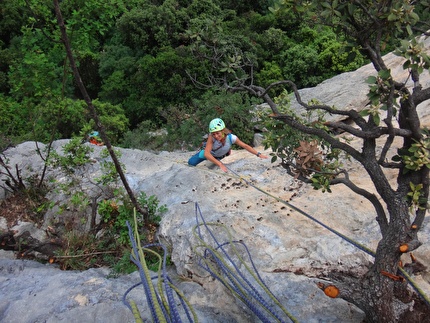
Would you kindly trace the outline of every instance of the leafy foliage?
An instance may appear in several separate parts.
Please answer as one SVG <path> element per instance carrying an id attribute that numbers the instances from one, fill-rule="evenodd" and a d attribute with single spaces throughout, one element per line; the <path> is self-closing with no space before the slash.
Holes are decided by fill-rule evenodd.
<path id="1" fill-rule="evenodd" d="M 132 130 L 127 131 L 124 135 L 120 143 L 121 147 L 126 148 L 131 148 L 151 150 L 155 151 L 163 149 L 172 149 L 177 146 L 173 141 L 173 146 L 169 145 L 169 141 L 172 141 L 172 139 L 167 133 L 162 131 L 158 131 L 158 126 L 151 121 L 147 120 L 142 122 L 136 127 Z"/>
<path id="2" fill-rule="evenodd" d="M 98 209 L 103 221 L 106 225 L 109 234 L 113 234 L 120 245 L 127 245 L 129 241 L 127 222 L 133 220 L 133 208 L 130 202 L 121 194 L 115 199 L 104 200 L 99 203 L 99 207 Z M 161 220 L 161 215 L 168 210 L 165 205 L 159 205 L 159 200 L 155 195 L 148 196 L 142 191 L 138 197 L 138 201 L 140 205 L 148 210 L 150 222 L 154 225 L 158 225 Z M 138 229 L 141 234 L 140 239 L 145 241 L 152 242 L 154 239 L 155 232 L 148 232 L 144 233 L 145 224 L 143 218 L 137 219 Z"/>
<path id="3" fill-rule="evenodd" d="M 275 119 L 266 113 L 262 115 L 262 119 L 265 123 L 265 127 L 268 131 L 265 135 L 264 143 L 267 148 L 272 148 L 272 163 L 281 158 L 281 163 L 285 168 L 289 169 L 296 179 L 299 178 L 303 181 L 308 182 L 316 189 L 322 189 L 323 192 L 331 192 L 330 186 L 332 180 L 342 167 L 342 158 L 348 158 L 347 154 L 342 154 L 340 150 L 333 147 L 326 141 L 317 136 L 300 132 L 281 121 Z M 316 129 L 328 129 L 325 125 L 325 114 L 311 111 L 299 116 L 290 108 L 290 97 L 286 91 L 275 100 L 278 105 L 279 112 L 291 116 L 295 121 Z M 313 104 L 318 104 L 318 102 L 313 102 Z"/>
<path id="4" fill-rule="evenodd" d="M 287 79 L 293 81 L 299 88 L 315 86 L 324 80 L 340 73 L 356 69 L 364 64 L 364 59 L 357 50 L 353 50 L 349 53 L 343 52 L 342 41 L 332 30 L 326 27 L 312 28 L 307 26 L 303 26 L 294 37 L 301 42 L 292 42 L 290 39 L 288 48 L 284 48 L 279 57 L 280 64 L 282 68 L 282 79 Z M 354 59 L 350 60 L 352 53 L 356 53 Z"/>
<path id="5" fill-rule="evenodd" d="M 231 90 L 240 90 L 262 96 L 273 110 L 273 117 L 309 136 L 315 136 L 319 146 L 326 146 L 321 155 L 323 159 L 311 173 L 302 172 L 302 162 L 314 159 L 317 145 L 309 150 L 311 141 L 305 140 L 296 151 L 299 155 L 291 154 L 291 147 L 284 148 L 278 144 L 279 136 L 271 137 L 276 156 L 282 157 L 282 165 L 289 170 L 294 167 L 299 168 L 299 177 L 306 182 L 311 181 L 314 187 L 330 192 L 331 185 L 343 184 L 372 203 L 375 210 L 382 237 L 378 244 L 375 261 L 363 277 L 359 278 L 358 288 L 342 275 L 336 275 L 336 281 L 348 295 L 355 294 L 351 300 L 365 312 L 368 320 L 375 321 L 417 320 L 417 316 L 408 310 L 398 313 L 397 304 L 403 301 L 403 292 L 379 276 L 382 268 L 390 268 L 390 272 L 403 269 L 399 267 L 400 253 L 396 246 L 407 246 L 404 250 L 411 251 L 421 245 L 417 233 L 424 224 L 424 218 L 428 208 L 429 184 L 428 131 L 420 128 L 420 119 L 417 109 L 418 105 L 430 99 L 428 86 L 421 83 L 420 76 L 430 65 L 428 56 L 422 49 L 420 33 L 426 32 L 428 10 L 419 10 L 429 6 L 426 0 L 422 6 L 410 1 L 283 1 L 276 2 L 272 9 L 273 13 L 294 11 L 308 22 L 321 23 L 335 29 L 350 42 L 348 46 L 356 46 L 372 63 L 378 75 L 368 78 L 370 103 L 361 111 L 355 108 L 340 110 L 325 104 L 303 102 L 294 83 L 288 80 L 278 82 L 269 86 L 287 85 L 292 88 L 298 103 L 304 111 L 324 111 L 340 118 L 325 122 L 317 116 L 314 123 L 299 119 L 295 114 L 281 110 L 278 102 L 274 103 L 262 87 L 243 83 L 231 86 Z M 371 178 L 378 195 L 357 186 L 349 177 L 347 170 L 338 168 L 338 149 L 342 150 L 362 165 Z M 405 58 L 404 68 L 413 82 L 413 87 L 409 87 L 404 80 L 393 76 L 383 57 L 384 51 L 391 50 L 396 46 L 400 46 L 396 53 Z M 339 130 L 359 139 L 363 146 L 358 149 L 352 145 L 343 137 L 334 135 Z M 392 185 L 384 170 L 388 168 L 398 169 L 396 185 Z M 396 150 L 395 139 L 400 139 L 403 145 L 391 162 L 386 158 Z M 414 310 L 425 316 L 428 312 L 427 304 L 423 305 L 427 309 L 420 309 L 421 305 L 415 306 Z M 355 126 L 345 125 L 339 120 L 347 115 Z M 334 158 L 334 162 L 326 164 L 326 157 Z M 374 290 L 385 290 L 382 295 Z M 386 276 L 397 279 L 395 275 L 390 274 Z"/>
<path id="6" fill-rule="evenodd" d="M 194 101 L 205 100 L 212 93 L 209 88 L 196 88 L 191 79 L 205 80 L 217 70 L 203 58 L 218 53 L 218 62 L 223 68 L 220 79 L 227 75 L 237 75 L 239 67 L 254 63 L 253 75 L 263 84 L 280 78 L 291 77 L 304 86 L 314 84 L 337 73 L 357 67 L 363 60 L 348 61 L 346 54 L 338 50 L 342 41 L 334 33 L 302 24 L 293 12 L 273 13 L 267 10 L 267 3 L 240 4 L 235 2 L 193 1 L 151 3 L 141 0 L 124 2 L 119 0 L 60 2 L 72 46 L 82 77 L 90 95 L 106 113 L 103 122 L 109 129 L 114 143 L 118 143 L 125 133 L 137 131 L 143 121 L 157 127 L 170 127 L 166 114 L 171 110 L 179 110 L 194 114 L 200 112 Z M 33 139 L 46 142 L 53 138 L 69 138 L 78 134 L 89 119 L 81 109 L 81 95 L 72 79 L 60 40 L 60 36 L 50 2 L 5 0 L 3 6 L 0 38 L 0 89 L 4 89 L 1 110 L 7 110 L 5 125 L 15 125 L 4 131 L 16 142 Z M 184 134 L 191 128 L 186 121 L 175 128 Z M 180 148 L 184 144 L 176 139 L 168 145 L 169 149 Z M 241 136 L 248 141 L 245 130 Z M 309 73 L 299 72 L 302 67 Z M 235 131 L 242 132 L 234 125 Z"/>
<path id="7" fill-rule="evenodd" d="M 62 169 L 66 174 L 73 174 L 78 167 L 84 166 L 90 162 L 89 154 L 93 150 L 91 146 L 87 145 L 83 145 L 81 139 L 75 136 L 70 142 L 63 146 L 63 154 L 61 154 L 54 152 L 51 155 L 50 164 L 54 167 L 58 167 Z"/>
<path id="8" fill-rule="evenodd" d="M 421 170 L 424 166 L 430 169 L 430 138 L 428 129 L 423 130 L 424 137 L 419 141 L 415 140 L 408 149 L 398 149 L 398 155 L 394 156 L 393 159 L 395 161 L 402 161 L 405 166 L 404 173 Z"/>
<path id="9" fill-rule="evenodd" d="M 101 176 L 95 179 L 94 186 L 94 190 L 101 192 L 92 197 L 88 196 L 80 185 L 79 179 L 91 163 L 89 154 L 94 150 L 91 146 L 82 142 L 80 138 L 75 138 L 63 147 L 63 154 L 53 153 L 51 157 L 51 165 L 58 167 L 66 173 L 68 181 L 57 185 L 59 189 L 70 198 L 57 208 L 59 213 L 69 213 L 65 225 L 70 234 L 65 237 L 67 242 L 58 251 L 55 257 L 57 262 L 65 269 L 85 269 L 97 265 L 108 265 L 112 267 L 121 259 L 120 264 L 115 265 L 115 270 L 129 271 L 131 267 L 124 260 L 125 255 L 129 253 L 129 240 L 126 222 L 133 220 L 134 208 L 129 197 L 118 184 L 118 175 L 112 162 L 105 148 L 101 153 Z M 140 206 L 148 211 L 148 223 L 142 218 L 138 218 L 138 224 L 141 234 L 140 238 L 145 241 L 153 242 L 155 231 L 161 219 L 162 214 L 167 211 L 167 207 L 159 204 L 157 196 L 148 196 L 142 191 L 137 199 Z M 94 227 L 89 230 L 82 230 L 83 225 L 88 227 L 87 220 L 96 221 L 88 218 L 88 208 L 94 209 L 101 217 L 101 223 L 98 229 Z M 96 238 L 97 234 L 101 229 L 103 233 Z M 79 219 L 80 222 L 73 222 L 73 219 Z"/>
<path id="10" fill-rule="evenodd" d="M 253 120 L 249 120 L 249 115 L 252 114 L 251 108 L 254 101 L 245 95 L 220 92 L 221 93 L 208 93 L 198 100 L 194 100 L 193 107 L 182 105 L 173 106 L 162 110 L 160 114 L 165 120 L 165 129 L 158 130 L 157 124 L 150 121 L 142 122 L 137 128 L 125 134 L 121 146 L 126 148 L 131 147 L 142 149 L 165 150 L 182 148 L 184 150 L 194 149 L 200 145 L 204 137 L 208 132 L 208 125 L 211 120 L 217 117 L 221 117 L 225 122 L 227 127 L 244 142 L 252 143 L 254 132 L 254 126 L 257 119 Z"/>

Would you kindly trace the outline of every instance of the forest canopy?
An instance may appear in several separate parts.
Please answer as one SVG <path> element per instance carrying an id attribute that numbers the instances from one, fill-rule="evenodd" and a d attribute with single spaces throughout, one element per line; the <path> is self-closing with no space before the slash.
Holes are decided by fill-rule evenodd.
<path id="1" fill-rule="evenodd" d="M 204 59 L 205 52 L 195 48 L 201 44 L 222 51 L 220 58 L 233 57 L 238 50 L 245 55 L 253 67 L 254 78 L 262 87 L 281 79 L 290 79 L 300 88 L 313 86 L 335 75 L 358 68 L 366 62 L 358 48 L 351 48 L 348 52 L 344 51 L 345 39 L 331 28 L 308 24 L 292 11 L 273 12 L 269 10 L 273 1 L 257 1 L 247 4 L 237 1 L 207 0 L 201 1 L 91 0 L 85 1 L 61 1 L 61 9 L 82 79 L 105 125 L 107 133 L 115 145 L 126 147 L 174 150 L 185 144 L 187 148 L 193 148 L 205 133 L 208 120 L 219 115 L 222 108 L 224 120 L 245 140 L 251 140 L 253 125 L 247 117 L 254 103 L 261 103 L 245 94 L 231 94 L 208 87 L 196 87 L 191 78 L 206 79 L 214 73 L 212 64 Z M 4 142 L 16 143 L 27 140 L 45 141 L 82 135 L 82 131 L 95 127 L 73 78 L 60 37 L 52 2 L 31 0 L 4 0 L 0 14 L 0 129 Z M 148 132 L 165 128 L 170 136 L 157 140 L 148 138 Z M 234 62 L 226 61 L 225 66 L 234 67 Z M 392 44 L 387 44 L 387 50 L 392 49 Z"/>

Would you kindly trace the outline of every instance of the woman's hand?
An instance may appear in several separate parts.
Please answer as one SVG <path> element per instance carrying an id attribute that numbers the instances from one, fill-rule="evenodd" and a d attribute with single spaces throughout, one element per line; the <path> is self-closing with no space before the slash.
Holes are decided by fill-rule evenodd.
<path id="1" fill-rule="evenodd" d="M 268 156 L 260 153 L 258 156 L 260 158 L 265 159 L 270 158 Z"/>
<path id="2" fill-rule="evenodd" d="M 225 166 L 222 162 L 219 166 L 222 171 L 226 173 L 228 172 L 228 170 L 226 166 Z"/>

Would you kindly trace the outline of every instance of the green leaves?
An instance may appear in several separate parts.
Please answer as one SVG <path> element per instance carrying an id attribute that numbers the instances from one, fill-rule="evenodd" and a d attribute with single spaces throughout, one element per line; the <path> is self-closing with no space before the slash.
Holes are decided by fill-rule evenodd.
<path id="1" fill-rule="evenodd" d="M 316 190 L 320 190 L 320 188 L 323 193 L 326 192 L 331 193 L 330 184 L 331 177 L 323 174 L 317 173 L 311 177 L 312 187 Z"/>
<path id="2" fill-rule="evenodd" d="M 392 78 L 390 70 L 380 70 L 377 76 L 370 76 L 365 80 L 369 85 L 369 91 L 367 95 L 371 103 L 371 104 L 360 112 L 360 116 L 371 116 L 374 123 L 377 127 L 380 123 L 381 111 L 385 111 L 388 109 L 388 105 L 398 106 L 397 101 L 390 101 L 390 94 L 392 90 L 393 85 L 391 83 Z M 398 97 L 398 93 L 395 91 L 394 99 Z M 392 114 L 396 114 L 395 109 Z"/>
<path id="3" fill-rule="evenodd" d="M 404 166 L 403 174 L 413 171 L 420 171 L 424 167 L 430 168 L 430 132 L 427 128 L 422 130 L 423 136 L 420 141 L 415 140 L 407 149 L 405 148 L 399 149 L 397 155 L 393 156 L 392 160 L 396 162 L 403 162 Z"/>
<path id="4" fill-rule="evenodd" d="M 117 242 L 123 246 L 127 246 L 129 243 L 129 239 L 127 223 L 133 221 L 134 211 L 130 202 L 120 191 L 113 199 L 107 199 L 103 200 L 98 203 L 98 212 L 101 216 L 103 222 L 107 224 L 107 228 L 108 232 L 116 236 Z M 139 205 L 144 209 L 148 210 L 149 216 L 149 220 L 153 226 L 158 226 L 161 220 L 161 216 L 168 210 L 166 205 L 160 205 L 159 199 L 154 195 L 148 196 L 145 192 L 141 192 L 137 198 Z M 138 216 L 136 224 L 138 227 L 138 232 L 142 232 L 145 224 L 142 218 Z M 152 237 L 145 236 L 141 234 L 139 238 L 148 241 Z"/>
<path id="5" fill-rule="evenodd" d="M 67 174 L 73 174 L 78 168 L 83 166 L 89 163 L 90 159 L 89 154 L 93 150 L 90 146 L 82 144 L 82 138 L 76 137 L 63 146 L 63 154 L 59 154 L 54 151 L 51 153 L 51 157 L 49 163 L 51 166 L 58 167 Z"/>
<path id="6" fill-rule="evenodd" d="M 411 145 L 407 153 L 401 156 L 402 159 L 405 166 L 405 173 L 409 170 L 416 171 L 420 170 L 422 167 L 426 167 L 430 169 L 430 140 L 428 137 L 423 140 L 419 142 L 417 141 Z"/>
<path id="7" fill-rule="evenodd" d="M 225 62 L 221 62 L 221 65 L 220 72 L 233 74 L 239 69 L 242 64 L 242 58 L 239 54 L 238 56 L 231 56 L 227 57 L 227 61 Z"/>
<path id="8" fill-rule="evenodd" d="M 425 70 L 428 70 L 430 67 L 430 57 L 427 53 L 422 42 L 418 42 L 415 38 L 409 41 L 403 39 L 399 46 L 394 53 L 399 56 L 406 58 L 406 60 L 403 65 L 403 69 L 408 69 L 416 71 L 420 74 Z"/>
<path id="9" fill-rule="evenodd" d="M 410 190 L 407 194 L 407 198 L 411 205 L 410 208 L 410 212 L 412 213 L 417 210 L 419 209 L 423 210 L 427 208 L 427 201 L 425 197 L 424 198 L 423 185 L 422 183 L 415 185 L 413 184 L 415 183 L 410 182 Z"/>
<path id="10" fill-rule="evenodd" d="M 371 84 L 375 84 L 377 81 L 377 77 L 375 76 L 369 76 L 365 81 L 366 83 Z"/>
<path id="11" fill-rule="evenodd" d="M 337 10 L 339 4 L 338 0 L 333 0 L 335 1 L 325 2 L 321 2 L 321 6 L 325 9 L 321 12 L 321 16 L 324 17 L 332 17 L 334 16 L 339 17 L 343 16 L 341 12 Z"/>
<path id="12" fill-rule="evenodd" d="M 341 156 L 340 151 L 333 148 L 321 139 L 298 131 L 286 125 L 282 122 L 266 116 L 264 125 L 267 130 L 264 142 L 266 147 L 271 147 L 273 152 L 271 161 L 274 162 L 280 159 L 283 166 L 291 171 L 296 177 L 307 178 L 315 189 L 320 189 L 324 192 L 331 192 L 330 187 L 331 181 L 341 166 L 340 160 Z M 306 123 L 306 118 L 302 118 L 296 115 L 288 106 L 288 97 L 285 93 L 276 100 L 281 113 L 290 116 L 299 122 L 310 127 L 316 128 L 329 131 L 324 125 L 324 116 L 320 115 L 316 118 L 309 116 L 309 120 L 315 120 L 310 123 Z M 312 104 L 318 102 L 310 102 Z"/>

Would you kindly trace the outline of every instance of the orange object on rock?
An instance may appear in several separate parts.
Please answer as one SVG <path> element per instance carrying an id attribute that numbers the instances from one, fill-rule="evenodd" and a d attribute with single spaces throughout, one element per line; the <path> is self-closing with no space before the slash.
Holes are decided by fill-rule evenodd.
<path id="1" fill-rule="evenodd" d="M 404 253 L 408 251 L 409 250 L 409 246 L 406 244 L 404 244 L 399 247 L 400 252 Z"/>
<path id="2" fill-rule="evenodd" d="M 339 290 L 336 286 L 332 285 L 330 285 L 324 288 L 324 292 L 328 297 L 335 298 L 339 295 L 340 291 Z"/>

